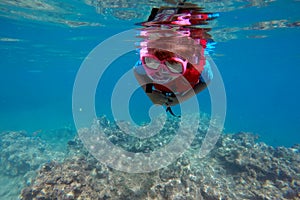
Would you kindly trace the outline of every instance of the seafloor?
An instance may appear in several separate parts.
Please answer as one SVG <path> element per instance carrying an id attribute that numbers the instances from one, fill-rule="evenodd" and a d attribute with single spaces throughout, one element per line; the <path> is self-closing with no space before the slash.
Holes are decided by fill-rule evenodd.
<path id="1" fill-rule="evenodd" d="M 102 164 L 89 154 L 76 135 L 72 135 L 70 130 L 62 129 L 54 131 L 50 137 L 45 136 L 41 133 L 32 135 L 23 131 L 15 132 L 3 132 L 0 136 L 1 154 L 0 152 L 1 199 L 14 199 L 18 197 L 24 200 L 37 199 L 41 200 L 52 199 L 110 199 L 114 200 L 157 199 L 183 200 L 202 199 L 208 200 L 227 199 L 300 199 L 300 145 L 295 145 L 290 148 L 269 146 L 258 140 L 258 136 L 250 133 L 222 134 L 213 150 L 205 158 L 199 158 L 197 153 L 206 132 L 208 119 L 203 119 L 191 147 L 179 158 L 172 164 L 164 168 L 148 173 L 132 174 L 115 170 Z M 108 123 L 107 118 L 103 117 L 99 119 L 101 123 L 106 124 L 109 138 L 114 138 L 113 142 L 131 151 L 150 151 L 163 141 L 168 142 L 173 136 L 168 133 L 168 127 L 176 126 L 176 120 L 169 120 L 160 135 L 147 140 L 139 141 L 138 150 L 134 140 L 128 145 L 128 135 L 123 135 L 113 123 Z M 60 148 L 59 144 L 66 144 Z"/>

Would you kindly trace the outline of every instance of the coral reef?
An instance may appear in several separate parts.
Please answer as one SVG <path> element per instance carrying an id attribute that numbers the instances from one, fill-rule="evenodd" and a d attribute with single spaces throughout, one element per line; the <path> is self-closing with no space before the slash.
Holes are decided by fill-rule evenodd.
<path id="1" fill-rule="evenodd" d="M 27 133 L 24 131 L 8 131 L 0 133 L 0 145 L 1 149 L 0 154 L 0 188 L 1 186 L 0 195 L 0 199 L 16 199 L 25 185 L 30 185 L 32 181 L 36 174 L 36 170 L 42 165 L 52 160 L 61 161 L 63 160 L 66 154 L 66 151 L 62 151 L 62 148 L 56 147 L 55 149 L 48 141 L 41 139 L 40 135 L 45 134 L 38 131 L 31 133 Z M 64 138 L 65 130 L 60 129 L 58 130 L 54 130 L 53 134 L 49 132 L 44 133 L 54 136 L 55 134 L 60 135 L 60 138 Z"/>
<path id="2" fill-rule="evenodd" d="M 4 132 L 0 134 L 0 144 L 1 148 L 0 159 L 0 170 L 1 174 L 4 174 L 8 176 L 13 176 L 24 175 L 30 171 L 37 170 L 40 165 L 51 160 L 55 160 L 55 159 L 64 157 L 64 153 L 52 151 L 48 144 L 46 143 L 38 137 L 32 137 L 28 136 L 26 132 L 22 131 L 16 132 Z"/>
<path id="3" fill-rule="evenodd" d="M 24 200 L 35 199 L 129 199 L 174 199 L 178 200 L 199 199 L 206 199 L 210 200 L 221 199 L 300 199 L 300 145 L 296 145 L 291 148 L 285 148 L 281 147 L 275 148 L 257 141 L 257 136 L 249 133 L 225 134 L 221 135 L 214 149 L 205 158 L 199 158 L 198 154 L 205 132 L 206 128 L 200 127 L 190 149 L 186 152 L 172 164 L 164 168 L 148 173 L 131 174 L 115 170 L 100 163 L 87 152 L 80 140 L 76 138 L 68 143 L 69 152 L 68 157 L 63 163 L 51 162 L 46 163 L 38 172 L 37 176 L 30 186 L 23 189 L 20 198 Z M 113 132 L 117 134 L 118 142 L 123 142 L 115 126 L 108 122 L 104 117 L 99 120 L 108 126 L 107 130 L 112 126 L 111 138 Z M 163 136 L 155 138 L 151 143 L 156 144 L 160 142 Z M 132 147 L 126 146 L 128 150 L 136 151 L 136 145 L 132 142 Z"/>

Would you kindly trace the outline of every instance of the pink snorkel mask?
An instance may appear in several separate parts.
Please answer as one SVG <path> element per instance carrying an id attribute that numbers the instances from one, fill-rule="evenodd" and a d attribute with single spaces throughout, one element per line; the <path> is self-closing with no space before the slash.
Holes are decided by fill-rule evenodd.
<path id="1" fill-rule="evenodd" d="M 188 61 L 179 57 L 180 56 L 175 56 L 161 60 L 154 55 L 150 53 L 145 49 L 141 49 L 140 54 L 140 59 L 142 62 L 144 68 L 149 78 L 157 83 L 162 84 L 168 83 L 169 82 L 175 79 L 181 75 L 183 75 L 186 70 L 187 65 Z"/>

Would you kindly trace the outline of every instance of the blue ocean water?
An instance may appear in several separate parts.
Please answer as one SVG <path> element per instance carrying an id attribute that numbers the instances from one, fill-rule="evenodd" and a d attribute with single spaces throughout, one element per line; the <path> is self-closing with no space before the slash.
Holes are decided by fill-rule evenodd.
<path id="1" fill-rule="evenodd" d="M 134 23 L 146 20 L 151 8 L 167 2 L 139 2 L 137 12 L 133 6 L 134 2 L 130 1 L 125 4 L 110 6 L 109 1 L 104 1 L 98 6 L 90 2 L 79 1 L 75 3 L 69 0 L 60 3 L 49 1 L 42 3 L 5 1 L 1 1 L 0 22 L 1 31 L 0 36 L 0 92 L 0 130 L 24 130 L 30 133 L 40 130 L 44 131 L 67 126 L 74 126 L 72 111 L 72 91 L 76 74 L 88 53 L 101 42 L 114 35 L 129 29 L 136 28 Z M 289 146 L 300 142 L 299 134 L 300 130 L 300 95 L 299 91 L 300 81 L 298 77 L 300 60 L 299 19 L 300 6 L 299 1 L 281 1 L 208 1 L 198 2 L 208 11 L 220 13 L 220 17 L 213 23 L 210 33 L 217 43 L 211 56 L 221 73 L 225 85 L 227 100 L 227 112 L 225 126 L 225 133 L 233 133 L 241 131 L 257 133 L 261 136 L 261 140 L 271 145 L 278 146 Z M 98 114 L 111 115 L 109 106 L 111 93 L 114 81 L 125 72 L 133 67 L 138 58 L 136 53 L 132 51 L 113 62 L 103 78 L 106 87 L 97 92 L 95 99 Z M 135 120 L 141 122 L 149 120 L 147 109 L 152 105 L 141 90 L 137 90 L 133 97 L 129 108 Z M 198 97 L 202 111 L 210 113 L 210 103 L 208 91 L 203 91 Z"/>

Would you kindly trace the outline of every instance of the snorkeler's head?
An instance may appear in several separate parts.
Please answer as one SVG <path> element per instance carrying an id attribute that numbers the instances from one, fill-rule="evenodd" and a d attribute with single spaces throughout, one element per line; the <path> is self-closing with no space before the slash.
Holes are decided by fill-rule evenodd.
<path id="1" fill-rule="evenodd" d="M 178 77 L 185 74 L 188 69 L 192 67 L 194 67 L 188 60 L 172 52 L 164 50 L 152 48 L 148 48 L 150 49 L 142 49 L 140 52 L 140 58 L 142 62 L 144 68 L 149 78 L 156 82 L 160 84 L 164 84 L 176 79 Z"/>

